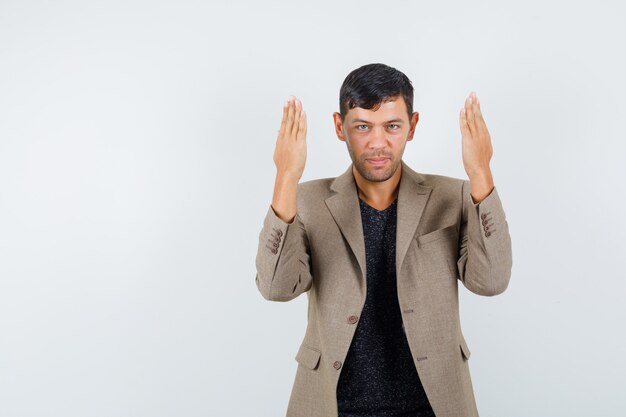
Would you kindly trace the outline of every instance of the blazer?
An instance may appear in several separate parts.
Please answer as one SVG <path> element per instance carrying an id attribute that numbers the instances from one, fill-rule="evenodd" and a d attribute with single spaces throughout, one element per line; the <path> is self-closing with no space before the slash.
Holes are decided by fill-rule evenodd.
<path id="1" fill-rule="evenodd" d="M 397 205 L 396 268 L 397 289 L 404 329 L 416 369 L 436 417 L 478 417 L 468 362 L 471 355 L 460 325 L 458 294 L 458 281 L 476 295 L 493 296 L 502 293 L 508 287 L 512 266 L 511 240 L 504 211 L 496 188 L 477 205 L 471 199 L 469 180 L 416 172 L 401 160 L 401 175 Z M 290 224 L 277 217 L 270 203 L 259 236 L 256 262 L 256 286 L 266 300 L 286 302 L 306 292 L 308 298 L 307 329 L 295 358 L 298 365 L 286 413 L 287 417 L 338 417 L 336 389 L 343 362 L 347 355 L 366 296 L 366 271 L 364 239 L 356 184 L 351 165 L 341 176 L 300 182 L 297 188 L 297 214 Z"/>

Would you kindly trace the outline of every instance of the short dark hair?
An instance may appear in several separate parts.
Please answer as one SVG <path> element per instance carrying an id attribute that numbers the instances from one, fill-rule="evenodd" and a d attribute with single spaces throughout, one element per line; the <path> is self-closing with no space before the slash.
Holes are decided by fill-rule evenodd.
<path id="1" fill-rule="evenodd" d="M 413 111 L 413 98 L 414 90 L 410 79 L 403 73 L 396 69 L 381 63 L 373 63 L 359 67 L 348 74 L 341 87 L 339 100 L 340 108 L 340 113 L 342 122 L 350 109 L 357 107 L 376 110 L 384 102 L 390 101 L 391 98 L 401 95 L 405 101 L 409 118 L 411 118 Z"/>

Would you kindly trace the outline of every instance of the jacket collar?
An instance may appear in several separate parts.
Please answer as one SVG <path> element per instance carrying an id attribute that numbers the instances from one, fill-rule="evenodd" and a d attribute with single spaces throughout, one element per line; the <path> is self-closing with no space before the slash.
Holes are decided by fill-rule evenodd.
<path id="1" fill-rule="evenodd" d="M 331 214 L 349 245 L 360 266 L 363 279 L 366 275 L 365 250 L 364 239 L 356 182 L 352 173 L 353 165 L 351 163 L 344 173 L 334 179 L 330 187 L 336 193 L 324 200 Z M 401 159 L 401 167 L 402 171 L 399 186 L 397 209 L 396 247 L 396 274 L 400 273 L 402 264 L 412 239 L 416 231 L 424 209 L 433 187 L 421 184 L 425 179 L 424 175 L 413 170 Z"/>

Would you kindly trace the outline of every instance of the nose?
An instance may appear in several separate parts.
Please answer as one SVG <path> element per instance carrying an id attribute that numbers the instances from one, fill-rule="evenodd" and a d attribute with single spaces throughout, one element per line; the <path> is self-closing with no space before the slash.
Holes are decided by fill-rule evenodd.
<path id="1" fill-rule="evenodd" d="M 368 146 L 370 149 L 374 149 L 385 148 L 387 140 L 383 128 L 379 126 L 374 128 L 369 136 L 369 141 Z"/>

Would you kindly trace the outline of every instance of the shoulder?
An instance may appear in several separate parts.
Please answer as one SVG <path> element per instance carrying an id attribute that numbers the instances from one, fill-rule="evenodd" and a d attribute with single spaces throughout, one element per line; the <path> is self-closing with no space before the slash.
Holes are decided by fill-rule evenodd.
<path id="1" fill-rule="evenodd" d="M 418 173 L 420 184 L 431 189 L 431 200 L 443 202 L 443 203 L 456 206 L 458 204 L 462 205 L 464 191 L 464 187 L 468 189 L 468 180 L 451 176 L 436 174 L 422 173 Z"/>
<path id="2" fill-rule="evenodd" d="M 298 183 L 297 190 L 297 212 L 301 222 L 307 227 L 314 227 L 314 225 L 322 221 L 324 213 L 326 213 L 326 205 L 325 200 L 335 193 L 331 189 L 331 185 L 337 177 L 328 177 L 309 180 Z"/>
<path id="3" fill-rule="evenodd" d="M 332 183 L 337 177 L 328 177 L 326 178 L 321 178 L 304 181 L 298 184 L 298 194 L 305 198 L 325 198 L 333 194 L 332 190 L 330 188 Z"/>
<path id="4" fill-rule="evenodd" d="M 420 175 L 424 178 L 422 184 L 434 188 L 454 188 L 452 189 L 460 188 L 466 180 L 460 178 L 449 176 L 434 174 L 421 173 Z"/>
<path id="5" fill-rule="evenodd" d="M 465 180 L 455 177 L 444 175 L 418 171 L 409 166 L 406 162 L 402 161 L 403 172 L 409 175 L 414 180 L 421 185 L 432 189 L 437 192 L 448 190 L 460 190 L 462 187 Z"/>
<path id="6" fill-rule="evenodd" d="M 321 189 L 330 188 L 331 183 L 337 178 L 335 177 L 327 177 L 325 178 L 320 178 L 303 181 L 298 184 L 298 187 L 304 189 Z"/>
<path id="7" fill-rule="evenodd" d="M 434 216 L 432 221 L 443 225 L 453 223 L 463 210 L 463 193 L 465 180 L 451 176 L 437 174 L 419 173 L 420 185 L 431 190 L 428 200 L 429 212 Z"/>

